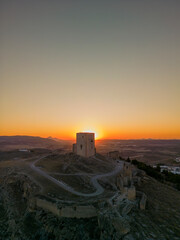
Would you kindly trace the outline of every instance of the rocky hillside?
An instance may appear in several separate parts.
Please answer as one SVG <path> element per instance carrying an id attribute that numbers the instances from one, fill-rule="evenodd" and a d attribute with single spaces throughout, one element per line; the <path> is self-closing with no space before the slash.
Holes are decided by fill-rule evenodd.
<path id="1" fill-rule="evenodd" d="M 0 186 L 0 239 L 5 240 L 33 240 L 38 239 L 49 240 L 63 240 L 67 239 L 78 240 L 125 240 L 137 240 L 141 239 L 146 240 L 166 240 L 164 239 L 176 240 L 180 239 L 180 194 L 179 192 L 144 175 L 138 183 L 137 188 L 139 193 L 143 191 L 147 196 L 147 206 L 145 210 L 140 210 L 138 197 L 134 202 L 120 197 L 113 199 L 113 206 L 108 202 L 97 202 L 98 209 L 98 213 L 96 217 L 86 218 L 71 218 L 59 217 L 41 208 L 33 209 L 30 206 L 30 199 L 36 195 L 38 198 L 39 187 L 26 176 L 22 174 L 18 174 L 10 169 L 4 170 L 1 171 Z"/>

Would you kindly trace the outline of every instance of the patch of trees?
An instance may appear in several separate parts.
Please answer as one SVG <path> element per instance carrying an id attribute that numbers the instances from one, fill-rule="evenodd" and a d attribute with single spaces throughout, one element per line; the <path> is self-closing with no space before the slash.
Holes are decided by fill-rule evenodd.
<path id="1" fill-rule="evenodd" d="M 168 172 L 167 170 L 165 170 L 161 173 L 165 176 L 165 179 L 166 181 L 174 183 L 177 189 L 180 190 L 180 175 L 171 173 L 172 172 Z"/>
<path id="2" fill-rule="evenodd" d="M 179 190 L 180 190 L 180 175 L 176 174 L 174 174 L 165 170 L 161 173 L 159 164 L 156 168 L 151 167 L 150 165 L 146 165 L 145 163 L 137 161 L 138 160 L 132 160 L 131 163 L 136 166 L 140 169 L 145 171 L 147 175 L 151 176 L 152 177 L 161 182 L 169 182 L 173 183 L 174 186 Z"/>

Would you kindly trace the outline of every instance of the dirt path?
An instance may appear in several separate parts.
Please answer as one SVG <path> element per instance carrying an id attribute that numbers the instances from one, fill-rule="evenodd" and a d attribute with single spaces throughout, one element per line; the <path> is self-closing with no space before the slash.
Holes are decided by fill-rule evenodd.
<path id="1" fill-rule="evenodd" d="M 113 171 L 103 174 L 96 175 L 91 178 L 91 182 L 94 187 L 96 190 L 95 192 L 91 193 L 82 193 L 75 190 L 72 187 L 60 180 L 58 180 L 54 178 L 47 173 L 42 170 L 35 165 L 36 163 L 47 156 L 44 156 L 40 158 L 31 163 L 30 162 L 30 167 L 39 174 L 57 185 L 62 188 L 76 195 L 86 197 L 93 197 L 101 194 L 104 192 L 104 188 L 99 184 L 98 179 L 104 178 L 105 177 L 109 177 L 115 175 L 121 171 L 122 169 L 122 163 L 119 163 Z M 81 175 L 82 175 L 82 173 L 78 174 Z M 71 175 L 73 174 L 68 174 Z M 75 175 L 77 175 L 76 173 Z"/>

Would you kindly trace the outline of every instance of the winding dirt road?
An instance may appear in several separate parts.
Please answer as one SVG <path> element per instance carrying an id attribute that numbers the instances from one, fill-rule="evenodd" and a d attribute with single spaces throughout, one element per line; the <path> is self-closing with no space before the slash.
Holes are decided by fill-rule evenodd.
<path id="1" fill-rule="evenodd" d="M 67 184 L 60 180 L 58 180 L 54 178 L 47 173 L 42 170 L 35 165 L 38 161 L 48 156 L 44 156 L 40 158 L 31 163 L 30 166 L 31 168 L 42 176 L 54 183 L 60 187 L 76 195 L 86 197 L 93 197 L 101 194 L 104 192 L 104 188 L 99 184 L 98 179 L 108 177 L 115 175 L 121 171 L 122 169 L 122 163 L 119 163 L 115 169 L 113 171 L 103 174 L 96 175 L 91 178 L 91 182 L 94 187 L 96 190 L 95 192 L 89 193 L 82 193 L 77 191 L 73 188 Z M 77 172 L 75 175 L 78 175 Z M 81 172 L 79 175 L 82 175 Z M 73 174 L 68 174 L 71 175 Z"/>

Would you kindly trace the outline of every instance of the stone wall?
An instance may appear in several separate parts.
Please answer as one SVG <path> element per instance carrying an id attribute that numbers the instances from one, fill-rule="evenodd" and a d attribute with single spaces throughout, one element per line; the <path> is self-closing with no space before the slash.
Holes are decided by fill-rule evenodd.
<path id="1" fill-rule="evenodd" d="M 88 206 L 83 206 L 67 207 L 69 206 L 65 207 L 62 207 L 60 210 L 60 216 L 65 217 L 82 218 L 89 218 L 97 216 L 97 209 L 91 205 L 86 205 Z"/>
<path id="2" fill-rule="evenodd" d="M 97 210 L 94 206 L 90 205 L 84 206 L 79 205 L 77 206 L 63 206 L 59 208 L 56 204 L 48 201 L 44 199 L 37 198 L 36 197 L 34 202 L 35 208 L 43 208 L 43 209 L 52 213 L 60 217 L 75 218 L 89 218 L 97 216 Z M 33 202 L 32 200 L 31 202 Z"/>
<path id="3" fill-rule="evenodd" d="M 124 162 L 123 167 L 123 173 L 124 177 L 129 177 L 130 181 L 132 178 L 132 167 L 130 163 L 128 163 Z"/>
<path id="4" fill-rule="evenodd" d="M 117 188 L 119 189 L 122 194 L 124 194 L 124 192 L 129 200 L 133 200 L 136 199 L 136 191 L 135 187 L 133 183 L 132 174 L 132 168 L 130 163 L 123 162 L 123 172 L 117 176 L 116 181 Z"/>

